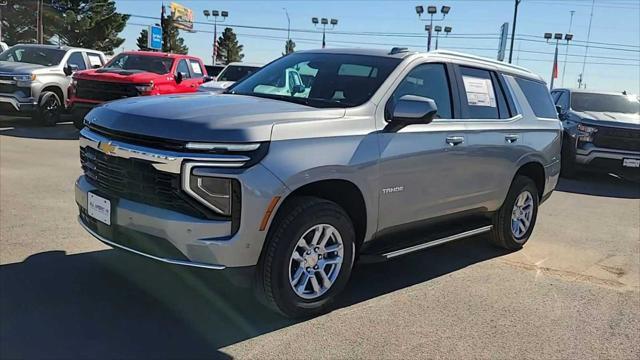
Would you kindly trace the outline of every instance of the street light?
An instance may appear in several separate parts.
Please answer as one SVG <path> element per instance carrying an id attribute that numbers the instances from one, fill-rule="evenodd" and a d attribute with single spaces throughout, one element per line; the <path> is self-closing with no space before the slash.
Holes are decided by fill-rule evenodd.
<path id="1" fill-rule="evenodd" d="M 322 48 L 325 48 L 326 44 L 326 29 L 327 25 L 331 25 L 332 26 L 328 29 L 330 30 L 334 28 L 338 23 L 338 20 L 333 18 L 329 19 L 325 18 L 321 18 L 320 20 L 316 17 L 312 17 L 312 23 L 316 26 L 320 23 L 322 26 L 322 31 L 323 35 L 322 40 Z"/>
<path id="2" fill-rule="evenodd" d="M 211 10 L 211 12 L 208 10 L 203 10 L 203 14 L 209 22 L 209 16 L 213 17 L 214 31 L 213 47 L 212 54 L 212 63 L 215 67 L 216 64 L 217 48 L 217 22 L 224 22 L 228 16 L 228 11 Z M 222 20 L 218 20 L 218 17 L 222 17 Z"/>
<path id="3" fill-rule="evenodd" d="M 564 39 L 568 45 L 569 41 L 573 40 L 573 34 L 567 33 L 568 34 L 558 33 L 544 33 L 543 37 L 548 42 L 553 39 L 555 42 L 555 47 L 554 58 L 551 76 L 550 85 L 550 90 L 553 89 L 554 81 L 558 74 L 558 50 L 559 42 Z"/>
<path id="4" fill-rule="evenodd" d="M 434 28 L 432 23 L 435 21 L 443 21 L 447 14 L 450 12 L 451 8 L 450 6 L 443 5 L 440 10 L 442 17 L 438 19 L 434 19 L 433 16 L 438 13 L 437 7 L 433 5 L 429 5 L 427 8 L 427 12 L 429 15 L 429 19 L 422 19 L 422 15 L 424 12 L 424 6 L 415 6 L 416 13 L 422 21 L 429 21 L 430 24 L 424 29 L 428 32 L 427 47 L 427 51 L 430 51 L 431 45 L 432 33 Z"/>

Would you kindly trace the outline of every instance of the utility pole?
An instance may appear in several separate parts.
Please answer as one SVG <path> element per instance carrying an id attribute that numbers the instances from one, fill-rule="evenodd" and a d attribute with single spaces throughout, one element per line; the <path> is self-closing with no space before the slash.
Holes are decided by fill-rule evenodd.
<path id="1" fill-rule="evenodd" d="M 439 19 L 433 19 L 433 15 L 437 13 L 437 7 L 430 4 L 427 8 L 427 12 L 431 17 L 428 19 L 422 19 L 421 17 L 424 12 L 424 6 L 416 6 L 415 9 L 416 13 L 422 21 L 429 21 L 430 24 L 425 26 L 425 30 L 428 32 L 427 45 L 427 51 L 430 51 L 431 46 L 432 34 L 434 29 L 433 24 L 434 21 L 443 21 L 446 16 L 450 11 L 451 7 L 443 5 L 440 11 L 443 17 Z"/>
<path id="2" fill-rule="evenodd" d="M 514 15 L 513 20 L 513 24 L 511 36 L 510 49 L 509 54 L 509 58 L 508 62 L 511 63 L 512 61 L 513 48 L 514 44 L 515 37 L 516 23 L 517 17 L 518 7 L 521 1 L 522 0 L 515 0 Z"/>
<path id="3" fill-rule="evenodd" d="M 228 16 L 228 12 L 224 11 L 212 10 L 210 13 L 209 10 L 203 10 L 203 13 L 208 20 L 211 15 L 213 18 L 214 30 L 214 34 L 212 54 L 212 65 L 216 66 L 217 48 L 217 22 L 224 22 Z M 222 16 L 222 20 L 218 21 L 218 16 Z"/>
<path id="4" fill-rule="evenodd" d="M 290 35 L 290 18 L 288 12 L 286 8 L 283 8 L 283 9 L 285 12 L 287 19 L 288 24 L 287 29 L 287 40 L 289 41 L 291 40 Z"/>
<path id="5" fill-rule="evenodd" d="M 329 23 L 331 26 L 330 30 L 334 28 L 338 23 L 338 19 L 330 19 L 330 21 L 326 18 L 321 18 L 320 21 L 317 17 L 313 17 L 312 20 L 313 25 L 314 23 L 314 27 L 318 25 L 319 22 L 322 26 L 323 30 L 322 44 L 322 48 L 325 48 L 326 44 L 326 27 Z"/>
<path id="6" fill-rule="evenodd" d="M 579 77 L 578 82 L 578 88 L 581 88 L 584 81 L 584 76 L 586 64 L 586 62 L 589 46 L 590 37 L 592 21 L 593 17 L 594 8 L 595 4 L 595 0 L 592 0 L 592 3 L 589 23 L 587 36 L 586 45 L 583 61 L 582 70 Z"/>
<path id="7" fill-rule="evenodd" d="M 554 89 L 554 81 L 558 74 L 558 51 L 559 41 L 563 39 L 563 33 L 557 33 L 553 34 L 551 33 L 544 33 L 544 37 L 547 41 L 547 42 L 553 38 L 556 41 L 555 46 L 554 61 L 553 63 L 550 84 L 550 90 Z M 569 42 L 573 39 L 573 35 L 568 33 L 564 35 L 564 39 L 567 43 L 567 47 Z"/>
<path id="8" fill-rule="evenodd" d="M 565 87 L 564 86 L 564 82 L 566 71 L 567 60 L 569 47 L 567 43 L 567 45 L 565 50 L 565 54 L 563 68 L 561 86 Z M 568 31 L 569 35 L 571 33 L 572 23 L 575 11 L 576 10 L 571 10 L 570 13 L 570 22 Z"/>
<path id="9" fill-rule="evenodd" d="M 0 0 L 0 43 L 2 40 L 2 7 L 7 5 L 7 1 L 5 0 Z"/>

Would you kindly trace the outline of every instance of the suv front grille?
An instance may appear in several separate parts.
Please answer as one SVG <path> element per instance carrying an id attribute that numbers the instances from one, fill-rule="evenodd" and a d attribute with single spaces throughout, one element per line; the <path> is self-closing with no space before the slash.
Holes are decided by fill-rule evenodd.
<path id="1" fill-rule="evenodd" d="M 123 98 L 139 96 L 139 94 L 134 84 L 127 84 L 79 79 L 78 79 L 76 84 L 75 93 L 78 98 L 102 101 L 109 101 Z"/>
<path id="2" fill-rule="evenodd" d="M 107 195 L 129 200 L 182 213 L 191 216 L 202 218 L 222 218 L 219 216 L 213 216 L 180 191 L 180 175 L 159 171 L 149 162 L 137 159 L 127 159 L 107 155 L 88 146 L 80 148 L 80 156 L 82 168 L 89 182 Z"/>
<path id="3" fill-rule="evenodd" d="M 607 127 L 598 127 L 598 130 L 595 134 L 593 144 L 599 147 L 620 150 L 635 151 L 640 151 L 640 130 L 635 130 Z"/>

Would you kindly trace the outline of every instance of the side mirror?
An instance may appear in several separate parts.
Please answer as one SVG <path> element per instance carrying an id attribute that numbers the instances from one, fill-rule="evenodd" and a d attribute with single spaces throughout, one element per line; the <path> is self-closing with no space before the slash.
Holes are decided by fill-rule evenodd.
<path id="1" fill-rule="evenodd" d="M 183 76 L 181 72 L 176 72 L 175 76 L 175 80 L 177 84 L 180 84 L 183 80 Z"/>
<path id="2" fill-rule="evenodd" d="M 63 71 L 67 77 L 71 75 L 75 72 L 78 71 L 78 66 L 73 64 L 69 64 L 63 68 Z"/>
<path id="3" fill-rule="evenodd" d="M 566 113 L 563 109 L 561 105 L 555 105 L 556 110 L 558 115 L 558 117 L 560 120 L 564 120 L 566 117 Z"/>
<path id="4" fill-rule="evenodd" d="M 210 76 L 206 75 L 204 76 L 203 77 L 203 83 L 209 82 L 214 80 L 214 78 Z"/>
<path id="5" fill-rule="evenodd" d="M 413 95 L 404 95 L 395 103 L 390 121 L 403 127 L 412 124 L 428 124 L 433 120 L 437 112 L 437 106 L 434 100 L 429 98 Z"/>
<path id="6" fill-rule="evenodd" d="M 294 95 L 299 93 L 303 93 L 306 89 L 304 85 L 294 85 L 291 90 L 291 95 Z"/>

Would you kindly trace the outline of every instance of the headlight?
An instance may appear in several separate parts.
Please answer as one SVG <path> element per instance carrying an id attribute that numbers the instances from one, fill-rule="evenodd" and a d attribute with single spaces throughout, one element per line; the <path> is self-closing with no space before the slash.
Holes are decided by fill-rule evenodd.
<path id="1" fill-rule="evenodd" d="M 31 86 L 32 81 L 36 80 L 36 75 L 34 74 L 27 74 L 25 75 L 17 75 L 13 76 L 13 79 L 16 80 L 16 85 L 19 87 L 27 87 Z"/>
<path id="2" fill-rule="evenodd" d="M 584 132 L 591 134 L 597 132 L 597 128 L 589 126 L 587 126 L 582 124 L 578 124 L 577 127 L 578 130 Z"/>
<path id="3" fill-rule="evenodd" d="M 229 179 L 205 176 L 199 176 L 192 173 L 189 177 L 189 186 L 185 190 L 202 203 L 216 212 L 227 216 L 231 216 L 232 200 L 232 186 L 233 180 Z"/>
<path id="4" fill-rule="evenodd" d="M 154 87 L 154 83 L 152 82 L 148 83 L 150 84 L 143 84 L 135 85 L 136 89 L 141 93 L 148 93 L 152 91 Z"/>

